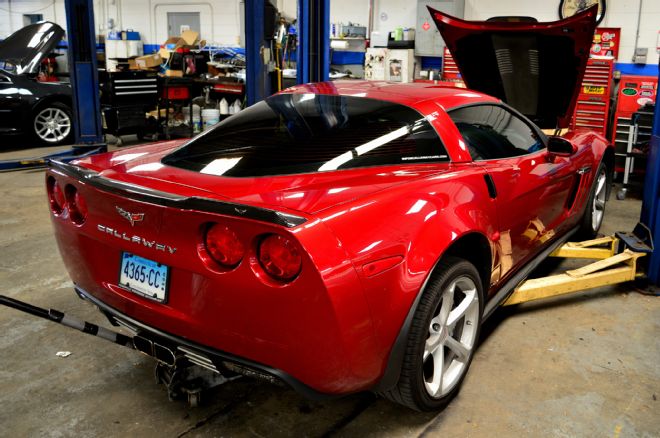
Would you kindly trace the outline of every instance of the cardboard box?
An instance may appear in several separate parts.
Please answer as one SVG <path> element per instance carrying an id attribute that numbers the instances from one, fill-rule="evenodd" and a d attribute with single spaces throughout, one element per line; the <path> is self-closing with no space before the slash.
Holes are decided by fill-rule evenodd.
<path id="1" fill-rule="evenodd" d="M 170 37 L 160 46 L 169 50 L 173 50 L 186 44 L 184 40 L 180 37 Z"/>
<path id="2" fill-rule="evenodd" d="M 182 32 L 181 36 L 170 36 L 161 46 L 158 53 L 162 59 L 161 62 L 167 62 L 172 52 L 179 48 L 189 46 L 195 46 L 199 44 L 199 33 L 191 30 L 187 30 Z"/>
<path id="3" fill-rule="evenodd" d="M 169 69 L 165 71 L 165 76 L 170 77 L 183 77 L 183 71 L 181 70 L 175 70 Z"/>
<path id="4" fill-rule="evenodd" d="M 154 53 L 156 54 L 147 55 L 135 58 L 135 63 L 138 69 L 146 69 L 160 66 L 163 61 L 159 53 Z"/>
<path id="5" fill-rule="evenodd" d="M 184 41 L 186 46 L 187 45 L 192 46 L 199 41 L 199 33 L 195 31 L 189 30 L 187 30 L 182 33 L 180 38 Z"/>
<path id="6" fill-rule="evenodd" d="M 132 59 L 128 59 L 129 69 L 130 70 L 139 70 L 139 68 L 136 62 L 136 58 L 130 58 Z"/>
<path id="7" fill-rule="evenodd" d="M 186 44 L 184 39 L 180 37 L 169 37 L 161 46 L 158 52 L 164 63 L 169 59 L 171 53 L 177 49 L 177 48 L 185 46 Z"/>
<path id="8" fill-rule="evenodd" d="M 171 52 L 167 49 L 163 47 L 161 47 L 158 52 L 158 54 L 161 58 L 163 61 L 167 61 L 169 58 Z"/>

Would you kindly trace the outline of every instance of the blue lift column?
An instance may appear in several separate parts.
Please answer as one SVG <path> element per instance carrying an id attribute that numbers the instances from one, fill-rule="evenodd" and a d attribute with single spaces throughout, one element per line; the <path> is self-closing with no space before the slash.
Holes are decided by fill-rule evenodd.
<path id="1" fill-rule="evenodd" d="M 68 42 L 68 58 L 73 101 L 73 116 L 74 144 L 70 149 L 38 157 L 25 159 L 0 161 L 0 171 L 8 171 L 44 167 L 51 160 L 67 162 L 107 150 L 103 135 L 101 121 L 101 114 L 96 56 L 96 47 L 93 10 L 93 0 L 65 0 Z"/>
<path id="2" fill-rule="evenodd" d="M 650 257 L 648 270 L 647 274 L 650 282 L 656 287 L 660 286 L 660 93 L 656 93 L 656 99 L 654 120 L 649 154 L 644 186 L 644 192 L 641 216 L 640 220 L 650 228 L 654 244 L 654 250 Z M 659 82 L 660 80 L 660 64 L 659 66 Z"/>
<path id="3" fill-rule="evenodd" d="M 96 53 L 96 44 L 93 8 L 93 0 L 65 0 L 70 78 L 72 88 L 73 102 L 75 143 L 74 147 L 81 149 L 96 149 L 105 150 L 105 146 L 101 122 L 101 113 Z"/>
<path id="4" fill-rule="evenodd" d="M 298 0 L 298 19 L 297 24 L 299 35 L 299 41 L 297 51 L 297 83 L 301 83 L 327 81 L 329 79 L 330 53 L 329 25 L 330 5 L 330 0 Z"/>
<path id="5" fill-rule="evenodd" d="M 263 54 L 263 49 L 265 48 L 264 27 L 264 2 L 269 0 L 245 0 L 245 34 L 246 56 L 246 97 L 248 106 L 252 105 L 264 99 L 269 94 L 267 83 L 268 76 L 265 72 Z"/>

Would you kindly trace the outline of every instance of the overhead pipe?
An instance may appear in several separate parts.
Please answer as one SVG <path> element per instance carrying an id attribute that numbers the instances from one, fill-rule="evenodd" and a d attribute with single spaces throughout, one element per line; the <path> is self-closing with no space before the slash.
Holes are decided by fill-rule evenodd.
<path id="1" fill-rule="evenodd" d="M 640 35 L 640 30 L 641 18 L 642 12 L 643 0 L 639 0 L 639 4 L 637 21 L 636 32 L 635 43 L 633 53 L 633 57 L 632 61 L 634 62 L 635 60 L 635 56 L 638 48 L 638 44 Z"/>
<path id="2" fill-rule="evenodd" d="M 368 21 L 366 38 L 370 40 L 371 34 L 373 30 L 373 16 L 374 4 L 374 0 L 368 0 Z"/>

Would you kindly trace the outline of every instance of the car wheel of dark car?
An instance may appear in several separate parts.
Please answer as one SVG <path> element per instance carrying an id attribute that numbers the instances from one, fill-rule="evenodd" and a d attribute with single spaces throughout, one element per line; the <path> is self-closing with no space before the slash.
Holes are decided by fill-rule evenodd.
<path id="1" fill-rule="evenodd" d="M 585 212 L 583 216 L 578 234 L 581 238 L 590 239 L 596 237 L 603 221 L 608 192 L 608 170 L 604 163 L 601 163 L 596 174 Z"/>
<path id="2" fill-rule="evenodd" d="M 449 256 L 442 260 L 424 291 L 413 319 L 407 344 L 400 377 L 396 387 L 382 395 L 396 402 L 419 411 L 437 410 L 443 408 L 457 393 L 471 363 L 479 336 L 483 309 L 483 290 L 480 276 L 474 265 L 463 259 Z"/>
<path id="3" fill-rule="evenodd" d="M 38 108 L 34 113 L 34 117 L 32 123 L 32 131 L 38 141 L 47 145 L 58 145 L 71 143 L 73 138 L 72 115 L 71 109 L 65 104 L 58 102 L 52 102 Z"/>

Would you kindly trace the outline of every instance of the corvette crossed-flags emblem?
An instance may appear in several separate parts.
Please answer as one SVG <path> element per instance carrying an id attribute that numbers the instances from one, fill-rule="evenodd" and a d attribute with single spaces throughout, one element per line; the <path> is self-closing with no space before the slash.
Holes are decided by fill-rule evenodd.
<path id="1" fill-rule="evenodd" d="M 144 213 L 132 213 L 125 210 L 118 206 L 116 206 L 116 209 L 119 214 L 124 218 L 128 220 L 131 224 L 133 227 L 135 224 L 135 222 L 139 222 L 143 220 L 144 218 Z"/>

